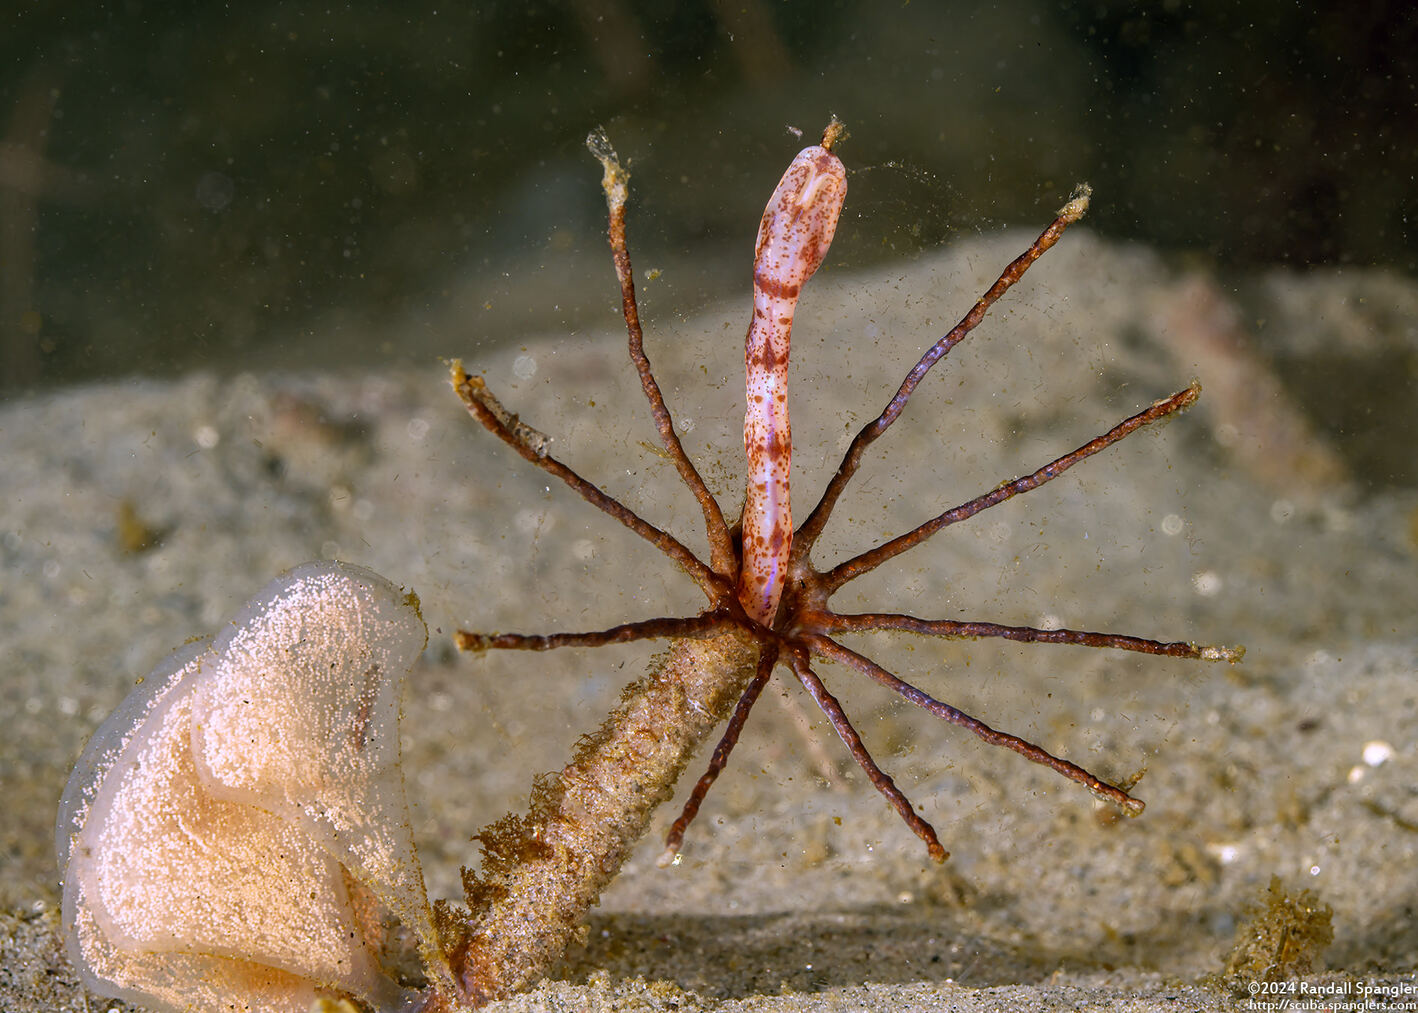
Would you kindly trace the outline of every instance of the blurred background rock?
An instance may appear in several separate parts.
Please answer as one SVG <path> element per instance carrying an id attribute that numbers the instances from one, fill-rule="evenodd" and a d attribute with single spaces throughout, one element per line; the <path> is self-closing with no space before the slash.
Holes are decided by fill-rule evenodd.
<path id="1" fill-rule="evenodd" d="M 753 231 L 770 186 L 798 146 L 787 127 L 814 139 L 831 112 L 848 122 L 852 196 L 834 257 L 845 268 L 914 254 L 960 235 L 1017 223 L 1041 225 L 1080 179 L 1095 185 L 1093 230 L 1152 244 L 1235 280 L 1272 265 L 1383 265 L 1412 276 L 1418 203 L 1418 16 L 1401 3 L 1356 6 L 1260 2 L 907 3 L 884 8 L 861 0 L 704 0 L 667 4 L 636 0 L 477 3 L 129 2 L 21 4 L 0 19 L 0 392 L 12 394 L 82 379 L 193 370 L 419 363 L 540 332 L 614 323 L 618 303 L 604 243 L 599 169 L 581 147 L 588 128 L 604 123 L 633 173 L 631 244 L 649 312 L 684 314 L 746 285 Z"/>

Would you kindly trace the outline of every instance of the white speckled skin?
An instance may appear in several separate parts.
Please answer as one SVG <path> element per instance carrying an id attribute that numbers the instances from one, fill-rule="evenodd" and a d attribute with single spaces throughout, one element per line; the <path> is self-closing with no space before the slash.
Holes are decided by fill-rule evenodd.
<path id="1" fill-rule="evenodd" d="M 758 233 L 754 266 L 754 309 L 745 344 L 746 400 L 744 439 L 748 470 L 743 518 L 743 559 L 738 588 L 740 604 L 759 623 L 772 624 L 781 595 L 793 532 L 789 487 L 792 448 L 787 399 L 787 377 L 792 323 L 801 289 L 822 262 L 833 239 L 847 189 L 845 169 L 839 159 L 826 148 L 815 145 L 801 151 L 786 170 L 765 209 Z"/>
<path id="2" fill-rule="evenodd" d="M 310 563 L 281 576 L 248 604 L 215 640 L 181 650 L 145 679 L 94 735 L 71 776 L 58 813 L 57 852 L 64 883 L 63 918 L 71 959 L 90 989 L 164 1010 L 199 1009 L 302 1013 L 321 995 L 356 994 L 380 1012 L 413 1008 L 422 998 L 392 981 L 381 969 L 378 914 L 371 895 L 432 946 L 436 942 L 404 808 L 397 725 L 399 686 L 427 639 L 415 602 L 373 572 L 339 563 Z"/>

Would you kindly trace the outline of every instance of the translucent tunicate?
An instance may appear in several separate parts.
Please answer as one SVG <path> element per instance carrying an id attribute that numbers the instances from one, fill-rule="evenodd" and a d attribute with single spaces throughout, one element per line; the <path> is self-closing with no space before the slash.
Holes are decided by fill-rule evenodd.
<path id="1" fill-rule="evenodd" d="M 326 561 L 297 567 L 256 596 L 213 641 L 181 650 L 146 678 L 95 733 L 72 774 L 60 807 L 56 845 L 63 884 L 63 919 L 71 958 L 92 990 L 169 1010 L 201 1009 L 304 1013 L 321 994 L 351 994 L 382 1010 L 416 1009 L 422 997 L 394 982 L 381 968 L 382 913 L 391 912 L 419 937 L 425 962 L 434 981 L 447 980 L 408 823 L 399 760 L 398 715 L 401 681 L 427 641 L 416 600 L 369 570 Z"/>

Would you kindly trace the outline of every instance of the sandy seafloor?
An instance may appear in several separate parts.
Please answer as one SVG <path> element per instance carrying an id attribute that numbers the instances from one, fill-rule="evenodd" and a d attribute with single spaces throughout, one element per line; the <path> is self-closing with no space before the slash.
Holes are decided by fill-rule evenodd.
<path id="1" fill-rule="evenodd" d="M 1238 328 L 1228 326 L 1207 282 L 1175 272 L 1146 248 L 1104 245 L 1080 229 L 1049 255 L 981 330 L 939 367 L 845 501 L 817 561 L 838 559 L 1066 451 L 1197 376 L 1207 389 L 1202 406 L 938 537 L 837 597 L 838 607 L 1090 628 L 1248 647 L 1242 666 L 1187 663 L 1077 648 L 864 637 L 863 649 L 932 693 L 1116 780 L 1139 773 L 1145 815 L 1111 820 L 1080 787 L 919 714 L 845 672 L 823 668 L 870 747 L 940 833 L 953 857 L 936 867 L 793 686 L 766 694 L 674 869 L 658 869 L 653 836 L 636 853 L 556 978 L 504 1009 L 852 1010 L 1205 1009 L 1241 1002 L 1214 984 L 1239 924 L 1274 877 L 1333 906 L 1334 942 L 1318 957 L 1315 981 L 1413 982 L 1418 962 L 1418 633 L 1418 494 L 1375 475 L 1344 475 L 1346 443 L 1316 436 L 1303 390 L 1288 409 L 1247 335 L 1261 335 L 1266 355 L 1324 381 L 1324 398 L 1365 398 L 1346 378 L 1418 362 L 1414 288 L 1382 273 L 1277 274 L 1254 283 Z M 452 895 L 474 831 L 525 800 L 534 773 L 555 769 L 653 654 L 652 646 L 468 659 L 450 649 L 452 629 L 579 630 L 698 607 L 692 584 L 651 550 L 503 449 L 465 416 L 436 361 L 416 373 L 192 376 L 173 383 L 124 379 L 12 402 L 0 409 L 0 673 L 2 830 L 0 1009 L 122 1009 L 82 995 L 55 939 L 57 892 L 52 846 L 55 803 L 81 744 L 132 684 L 188 638 L 211 633 L 282 569 L 331 556 L 367 565 L 419 593 L 433 638 L 407 684 L 403 731 L 406 777 L 431 895 Z M 1011 232 L 867 276 L 825 270 L 809 291 L 793 353 L 798 502 L 802 511 L 854 431 L 879 408 L 920 349 L 950 325 L 1030 236 Z M 483 357 L 467 325 L 446 340 L 515 412 L 553 438 L 551 451 L 698 547 L 697 513 L 654 441 L 618 330 L 560 336 Z M 740 302 L 682 320 L 652 320 L 649 349 L 689 447 L 732 512 L 739 502 L 738 360 L 747 308 Z M 1410 406 L 1374 402 L 1372 429 L 1412 448 Z M 134 521 L 156 537 L 150 548 L 124 547 Z"/>

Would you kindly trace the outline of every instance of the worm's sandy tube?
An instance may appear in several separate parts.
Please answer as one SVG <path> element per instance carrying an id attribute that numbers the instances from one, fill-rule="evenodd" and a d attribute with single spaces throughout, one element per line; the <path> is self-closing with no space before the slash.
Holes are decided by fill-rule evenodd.
<path id="1" fill-rule="evenodd" d="M 821 263 L 833 239 L 847 189 L 845 170 L 840 160 L 825 147 L 814 145 L 801 151 L 786 170 L 765 209 L 758 233 L 754 266 L 754 309 L 745 344 L 747 406 L 744 433 L 748 470 L 743 519 L 743 561 L 738 587 L 739 600 L 749 615 L 764 625 L 772 623 L 782 592 L 793 532 L 789 487 L 792 448 L 787 400 L 787 377 L 792 323 L 800 291 Z"/>

